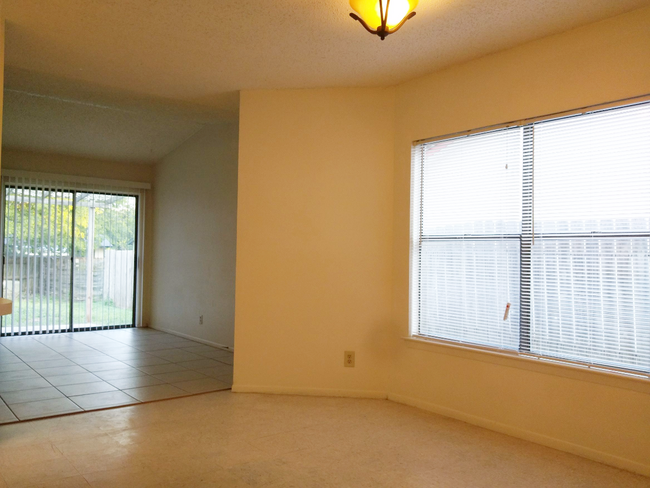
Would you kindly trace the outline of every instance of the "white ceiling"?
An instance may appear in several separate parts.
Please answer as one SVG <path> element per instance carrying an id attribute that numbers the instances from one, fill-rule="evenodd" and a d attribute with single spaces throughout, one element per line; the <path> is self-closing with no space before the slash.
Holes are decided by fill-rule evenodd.
<path id="1" fill-rule="evenodd" d="M 420 0 L 416 17 L 406 23 L 400 32 L 382 41 L 366 33 L 349 15 L 348 0 L 5 0 L 7 85 L 5 144 L 93 156 L 123 160 L 155 160 L 193 131 L 194 125 L 237 116 L 237 90 L 255 88 L 291 88 L 341 86 L 383 86 L 395 84 L 447 66 L 648 5 L 650 0 Z"/>
<path id="2" fill-rule="evenodd" d="M 7 147 L 48 153 L 65 154 L 101 160 L 144 163 L 156 163 L 206 125 L 233 117 L 231 112 L 205 108 L 173 100 L 164 100 L 135 95 L 131 93 L 33 73 L 7 66 L 5 73 L 3 128 L 3 144 Z M 237 105 L 238 93 L 227 94 Z"/>
<path id="3" fill-rule="evenodd" d="M 192 120 L 175 118 L 147 111 L 133 111 L 117 107 L 86 103 L 10 89 L 5 89 L 3 131 L 4 143 L 9 147 L 41 152 L 76 155 L 95 159 L 138 162 L 156 162 L 198 131 L 203 126 Z"/>

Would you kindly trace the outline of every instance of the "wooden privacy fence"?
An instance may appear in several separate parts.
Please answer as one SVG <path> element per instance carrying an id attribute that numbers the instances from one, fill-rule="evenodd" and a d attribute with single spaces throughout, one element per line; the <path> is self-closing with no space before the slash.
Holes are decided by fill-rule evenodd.
<path id="1" fill-rule="evenodd" d="M 3 281 L 4 297 L 12 300 L 25 299 L 36 296 L 60 297 L 69 300 L 71 259 L 68 255 L 56 256 L 23 255 L 23 256 L 8 256 L 5 261 Z M 134 251 L 105 249 L 102 255 L 93 258 L 92 289 L 93 301 L 112 301 L 115 307 L 129 309 L 133 307 L 134 277 Z M 74 283 L 74 299 L 77 303 L 87 299 L 87 258 L 75 258 Z"/>
<path id="2" fill-rule="evenodd" d="M 57 296 L 61 295 L 69 297 L 70 281 L 70 271 L 71 261 L 68 255 L 49 256 L 29 255 L 6 256 L 5 261 L 3 281 L 4 297 L 12 300 L 16 300 L 21 297 L 26 298 L 36 295 L 44 295 Z"/>
<path id="3" fill-rule="evenodd" d="M 103 272 L 103 296 L 104 300 L 111 300 L 117 308 L 132 308 L 133 304 L 134 284 L 133 278 L 134 274 L 134 259 L 135 255 L 133 250 L 116 250 L 108 249 L 105 251 Z"/>

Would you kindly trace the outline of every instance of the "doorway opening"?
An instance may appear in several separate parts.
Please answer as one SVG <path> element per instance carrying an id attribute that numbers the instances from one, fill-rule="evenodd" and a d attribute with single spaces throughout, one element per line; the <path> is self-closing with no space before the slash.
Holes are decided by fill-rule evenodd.
<path id="1" fill-rule="evenodd" d="M 138 196 L 104 191 L 90 191 L 43 183 L 3 181 L 2 229 L 3 243 L 2 289 L 3 297 L 13 300 L 13 314 L 1 318 L 0 335 L 24 335 L 134 327 L 136 315 L 136 293 L 138 252 Z"/>

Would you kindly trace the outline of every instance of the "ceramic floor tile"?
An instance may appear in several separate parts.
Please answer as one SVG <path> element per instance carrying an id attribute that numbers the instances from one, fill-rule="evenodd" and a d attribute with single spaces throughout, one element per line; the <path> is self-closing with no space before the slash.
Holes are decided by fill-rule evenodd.
<path id="1" fill-rule="evenodd" d="M 175 363 L 177 364 L 192 370 L 198 370 L 202 368 L 207 368 L 219 366 L 223 366 L 223 363 L 217 361 L 213 359 L 207 358 L 203 359 L 188 361 Z"/>
<path id="2" fill-rule="evenodd" d="M 149 352 L 167 350 L 173 350 L 174 348 L 166 343 L 160 343 L 158 344 L 154 343 L 152 344 L 144 344 L 137 346 L 138 350 L 142 351 L 143 352 Z"/>
<path id="3" fill-rule="evenodd" d="M 53 399 L 29 402 L 12 405 L 12 409 L 17 417 L 21 420 L 31 419 L 36 418 L 75 412 L 82 410 L 77 405 L 67 398 L 56 398 L 58 399 Z"/>
<path id="4" fill-rule="evenodd" d="M 69 375 L 87 373 L 87 370 L 77 365 L 72 366 L 68 366 L 49 368 L 42 369 L 37 372 L 45 378 L 56 377 L 56 376 Z"/>
<path id="5" fill-rule="evenodd" d="M 91 373 L 87 372 L 85 373 L 75 374 L 59 376 L 49 377 L 48 380 L 52 385 L 57 386 L 85 383 L 96 382 L 100 381 L 100 378 Z"/>
<path id="6" fill-rule="evenodd" d="M 0 394 L 0 397 L 9 405 L 21 403 L 59 398 L 64 396 L 57 388 L 51 387 L 41 388 L 8 392 Z"/>
<path id="7" fill-rule="evenodd" d="M 194 347 L 200 344 L 193 341 L 182 339 L 180 340 L 174 341 L 169 343 L 170 347 L 170 348 L 179 349 L 179 350 L 188 347 Z"/>
<path id="8" fill-rule="evenodd" d="M 183 347 L 182 349 L 186 351 L 194 353 L 199 354 L 202 352 L 210 352 L 221 351 L 225 353 L 225 354 L 229 354 L 228 353 L 227 351 L 223 351 L 214 347 L 209 346 L 205 345 L 197 345 L 193 346 Z"/>
<path id="9" fill-rule="evenodd" d="M 203 357 L 208 358 L 220 360 L 218 359 L 222 358 L 228 358 L 232 357 L 232 353 L 225 351 L 216 349 L 213 351 L 208 351 L 197 353 L 198 354 Z"/>
<path id="10" fill-rule="evenodd" d="M 106 362 L 94 364 L 85 364 L 83 367 L 91 372 L 98 372 L 107 371 L 127 369 L 125 370 L 131 369 L 131 367 L 124 363 L 119 361 L 112 361 L 110 362 Z"/>
<path id="11" fill-rule="evenodd" d="M 18 355 L 22 361 L 28 363 L 37 361 L 54 360 L 63 359 L 63 356 L 56 354 L 46 354 L 40 353 L 28 354 L 24 354 L 20 353 Z"/>
<path id="12" fill-rule="evenodd" d="M 125 393 L 143 402 L 177 397 L 186 394 L 186 392 L 169 384 L 158 385 L 124 390 Z"/>
<path id="13" fill-rule="evenodd" d="M 230 375 L 220 376 L 215 377 L 215 379 L 224 383 L 228 385 L 228 387 L 232 387 L 233 383 L 233 377 L 231 373 Z"/>
<path id="14" fill-rule="evenodd" d="M 225 356 L 227 357 L 220 357 L 216 358 L 216 360 L 225 364 L 232 365 L 234 364 L 234 357 L 230 356 Z"/>
<path id="15" fill-rule="evenodd" d="M 153 356 L 143 357 L 132 359 L 124 360 L 123 362 L 128 365 L 134 367 L 151 366 L 165 364 L 170 364 L 170 362 L 164 359 Z"/>
<path id="16" fill-rule="evenodd" d="M 109 383 L 117 388 L 122 390 L 142 387 L 163 384 L 164 382 L 152 376 L 146 375 L 140 376 L 127 378 L 108 380 L 108 384 Z"/>
<path id="17" fill-rule="evenodd" d="M 141 352 L 137 349 L 126 346 L 121 346 L 119 347 L 109 347 L 105 348 L 97 347 L 101 352 L 110 356 L 113 357 L 116 355 L 127 354 L 133 354 Z"/>
<path id="18" fill-rule="evenodd" d="M 103 381 L 97 382 L 59 386 L 58 388 L 62 393 L 69 397 L 99 393 L 113 391 L 117 390 L 114 386 Z"/>
<path id="19" fill-rule="evenodd" d="M 36 378 L 40 378 L 40 375 L 32 369 L 26 369 L 28 370 L 23 370 L 4 372 L 0 372 L 0 382 L 18 380 Z"/>
<path id="20" fill-rule="evenodd" d="M 86 364 L 95 364 L 107 362 L 114 362 L 116 359 L 108 355 L 98 354 L 96 350 L 92 355 L 85 354 L 78 357 L 68 355 L 68 357 L 77 364 L 83 366 Z"/>
<path id="21" fill-rule="evenodd" d="M 228 374 L 232 374 L 233 370 L 233 366 L 220 363 L 220 365 L 214 367 L 195 369 L 199 372 L 208 376 L 214 377 L 223 376 Z"/>
<path id="22" fill-rule="evenodd" d="M 181 371 L 165 373 L 154 375 L 154 377 L 163 381 L 167 383 L 174 383 L 184 381 L 194 380 L 199 379 L 204 379 L 208 377 L 200 373 L 195 371 L 185 370 L 186 371 Z"/>
<path id="23" fill-rule="evenodd" d="M 172 363 L 167 364 L 148 366 L 144 366 L 137 368 L 145 373 L 153 375 L 156 374 L 160 374 L 181 371 L 186 371 L 187 369 L 182 366 Z"/>
<path id="24" fill-rule="evenodd" d="M 30 379 L 21 380 L 5 381 L 0 381 L 0 394 L 13 391 L 26 390 L 30 389 L 43 388 L 52 386 L 49 382 L 42 378 L 34 378 Z"/>
<path id="25" fill-rule="evenodd" d="M 169 350 L 155 351 L 151 352 L 151 354 L 157 357 L 165 359 L 174 362 L 188 361 L 193 360 L 202 359 L 204 358 L 199 355 L 178 349 L 173 349 Z"/>
<path id="26" fill-rule="evenodd" d="M 111 353 L 110 357 L 116 360 L 122 361 L 133 360 L 146 356 L 146 353 L 139 351 L 135 351 L 137 352 L 117 353 Z"/>
<path id="27" fill-rule="evenodd" d="M 36 361 L 30 362 L 29 365 L 32 368 L 37 371 L 49 368 L 52 368 L 68 366 L 73 366 L 76 364 L 68 359 L 55 359 L 57 360 Z"/>
<path id="28" fill-rule="evenodd" d="M 23 370 L 27 370 L 31 369 L 29 365 L 20 361 L 17 362 L 5 363 L 0 362 L 0 379 L 5 371 L 6 372 L 16 371 Z"/>
<path id="29" fill-rule="evenodd" d="M 119 379 L 131 378 L 136 377 L 146 376 L 146 373 L 138 369 L 132 368 L 128 369 L 123 369 L 107 371 L 100 372 L 96 372 L 95 375 L 103 380 L 108 381 Z"/>
<path id="30" fill-rule="evenodd" d="M 225 364 L 233 355 L 226 351 L 150 329 L 120 329 L 116 330 L 81 332 L 69 334 L 0 338 L 0 398 L 6 398 L 9 410 L 16 404 L 20 411 L 19 419 L 68 413 L 76 410 L 67 400 L 74 396 L 89 409 L 103 408 L 129 402 L 118 390 L 129 390 L 146 401 L 177 397 L 230 387 L 232 367 Z M 179 383 L 184 388 L 176 388 L 170 383 Z"/>
<path id="31" fill-rule="evenodd" d="M 15 363 L 17 362 L 22 363 L 23 361 L 18 357 L 12 354 L 3 354 L 0 358 L 0 365 L 5 364 Z"/>
<path id="32" fill-rule="evenodd" d="M 0 424 L 3 424 L 17 421 L 18 420 L 13 413 L 9 407 L 0 400 Z"/>
<path id="33" fill-rule="evenodd" d="M 174 386 L 190 393 L 200 393 L 212 391 L 216 391 L 230 388 L 230 385 L 212 378 L 206 378 L 200 379 L 172 383 Z"/>
<path id="34" fill-rule="evenodd" d="M 121 391 L 112 391 L 110 392 L 98 393 L 79 396 L 71 396 L 70 399 L 85 410 L 113 407 L 114 406 L 138 403 L 136 399 Z"/>

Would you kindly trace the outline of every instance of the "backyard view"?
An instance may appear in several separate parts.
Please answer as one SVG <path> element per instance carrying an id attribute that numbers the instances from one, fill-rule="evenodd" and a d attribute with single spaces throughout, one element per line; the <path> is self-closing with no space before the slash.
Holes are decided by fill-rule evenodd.
<path id="1" fill-rule="evenodd" d="M 2 318 L 2 332 L 8 334 L 77 329 L 88 327 L 131 325 L 133 320 L 136 224 L 136 197 L 130 196 L 52 189 L 38 185 L 13 185 L 5 187 L 3 296 L 13 300 L 13 314 Z"/>

